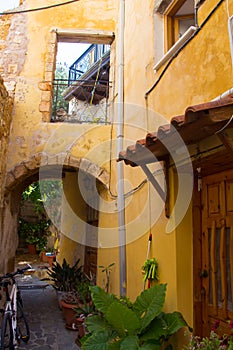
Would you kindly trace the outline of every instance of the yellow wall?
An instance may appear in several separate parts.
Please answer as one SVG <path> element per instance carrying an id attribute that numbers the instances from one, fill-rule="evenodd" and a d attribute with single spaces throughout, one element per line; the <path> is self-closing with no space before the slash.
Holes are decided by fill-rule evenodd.
<path id="1" fill-rule="evenodd" d="M 117 178 L 116 127 L 106 126 L 56 124 L 42 122 L 42 116 L 39 110 L 42 92 L 39 88 L 40 84 L 45 78 L 45 68 L 52 28 L 67 29 L 87 29 L 106 30 L 115 33 L 115 40 L 112 46 L 111 59 L 112 69 L 112 82 L 111 99 L 117 103 L 118 93 L 119 43 L 118 39 L 119 29 L 119 1 L 109 0 L 96 1 L 84 0 L 60 8 L 24 14 L 25 25 L 23 34 L 29 40 L 24 43 L 25 51 L 21 53 L 23 60 L 22 66 L 15 76 L 10 75 L 7 69 L 3 70 L 4 79 L 10 83 L 12 78 L 16 84 L 14 94 L 14 111 L 9 146 L 8 171 L 37 153 L 43 151 L 52 155 L 69 152 L 78 159 L 85 158 L 107 170 L 110 175 L 109 189 L 102 187 L 99 216 L 98 265 L 108 266 L 112 261 L 116 263 L 111 274 L 110 281 L 111 292 L 119 293 L 118 221 L 117 212 Z M 232 68 L 228 35 L 226 6 L 225 1 L 201 30 L 179 54 L 172 62 L 157 85 L 145 100 L 145 94 L 159 77 L 165 66 L 157 72 L 153 71 L 154 59 L 154 41 L 157 34 L 154 30 L 154 0 L 146 1 L 125 1 L 124 55 L 124 96 L 125 100 L 124 119 L 125 123 L 124 148 L 142 138 L 150 131 L 156 131 L 159 125 L 169 123 L 173 116 L 183 114 L 188 105 L 209 101 L 232 86 Z M 134 300 L 141 291 L 143 286 L 141 268 L 147 256 L 148 236 L 151 231 L 153 237 L 149 256 L 158 258 L 159 264 L 160 282 L 168 284 L 165 310 L 180 309 L 191 325 L 193 316 L 192 305 L 192 238 L 191 205 L 181 224 L 166 234 L 168 220 L 165 216 L 164 205 L 153 187 L 143 181 L 147 178 L 140 168 L 132 168 L 125 166 L 124 171 L 125 176 L 126 208 L 125 212 L 127 244 L 126 250 L 127 256 L 127 295 Z M 84 219 L 84 203 L 79 193 L 73 190 L 71 184 L 75 184 L 75 179 L 72 174 L 67 174 L 64 180 L 65 190 L 77 213 Z M 171 168 L 170 171 L 170 203 L 172 208 L 175 202 L 179 184 Z M 199 25 L 203 22 L 217 1 L 206 0 L 199 10 Z M 72 242 L 64 238 L 62 242 L 62 255 L 70 258 L 77 253 Z M 41 1 L 29 0 L 24 3 L 29 8 L 52 4 L 54 1 Z M 163 188 L 164 183 L 163 168 L 157 169 L 155 164 L 151 164 L 152 171 L 158 170 L 156 177 Z M 70 218 L 65 221 L 65 230 L 71 232 L 73 223 Z M 97 282 L 103 285 L 103 274 L 98 270 Z M 229 12 L 233 14 L 233 1 L 229 0 Z M 67 212 L 64 207 L 64 219 Z M 84 251 L 80 248 L 80 256 Z M 116 121 L 115 113 L 112 120 Z M 109 142 L 112 134 L 113 140 Z"/>

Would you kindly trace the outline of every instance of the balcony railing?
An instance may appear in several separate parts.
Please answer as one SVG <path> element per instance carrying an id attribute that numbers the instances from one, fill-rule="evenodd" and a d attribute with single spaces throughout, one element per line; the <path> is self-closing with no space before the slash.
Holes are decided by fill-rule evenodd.
<path id="1" fill-rule="evenodd" d="M 110 51 L 110 46 L 108 45 L 93 44 L 69 67 L 69 84 L 74 81 L 78 80 L 85 73 L 97 62 L 108 52 Z"/>
<path id="2" fill-rule="evenodd" d="M 52 111 L 51 122 L 58 122 L 83 123 L 88 123 L 107 124 L 111 121 L 109 120 L 108 105 L 108 100 L 109 82 L 103 84 L 105 85 L 98 84 L 98 86 L 94 85 L 93 81 L 81 80 L 76 81 L 75 84 L 76 90 L 75 97 L 68 101 L 63 97 L 64 93 L 69 87 L 69 81 L 62 79 L 54 79 L 53 86 L 53 98 Z M 95 101 L 95 100 L 100 93 L 102 93 L 102 98 L 96 103 L 91 103 L 91 100 Z"/>
<path id="3" fill-rule="evenodd" d="M 107 110 L 109 91 L 109 78 L 110 56 L 110 45 L 100 45 L 92 44 L 69 68 L 69 73 L 68 80 L 55 78 L 53 84 L 53 101 L 51 122 L 61 122 L 63 121 L 79 123 L 108 123 Z"/>

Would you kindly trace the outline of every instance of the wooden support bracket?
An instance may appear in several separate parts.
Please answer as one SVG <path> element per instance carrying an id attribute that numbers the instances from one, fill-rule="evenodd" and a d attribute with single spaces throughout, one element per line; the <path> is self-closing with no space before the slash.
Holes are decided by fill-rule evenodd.
<path id="1" fill-rule="evenodd" d="M 165 204 L 165 213 L 167 218 L 171 217 L 170 216 L 169 199 L 169 186 L 168 169 L 168 165 L 166 160 L 164 163 L 164 167 L 166 186 L 166 192 L 162 189 L 160 185 L 153 175 L 150 170 L 145 163 L 140 165 L 142 169 L 146 175 L 148 179 L 155 189 Z"/>

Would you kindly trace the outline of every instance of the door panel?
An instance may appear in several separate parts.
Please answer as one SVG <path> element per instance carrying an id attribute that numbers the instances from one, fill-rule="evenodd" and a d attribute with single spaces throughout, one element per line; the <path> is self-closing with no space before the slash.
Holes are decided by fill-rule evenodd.
<path id="1" fill-rule="evenodd" d="M 208 335 L 216 320 L 220 321 L 219 333 L 229 333 L 229 326 L 226 320 L 233 319 L 233 288 L 232 284 L 233 278 L 233 171 L 232 170 L 216 174 L 203 178 L 202 205 L 202 269 L 201 274 L 202 290 L 202 311 L 203 335 Z"/>

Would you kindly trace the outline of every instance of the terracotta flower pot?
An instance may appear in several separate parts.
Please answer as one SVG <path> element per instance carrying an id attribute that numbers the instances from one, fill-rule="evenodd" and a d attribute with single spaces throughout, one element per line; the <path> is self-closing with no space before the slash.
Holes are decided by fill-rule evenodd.
<path id="1" fill-rule="evenodd" d="M 78 330 L 78 335 L 79 339 L 83 337 L 85 334 L 85 317 L 76 317 L 75 323 L 76 327 Z"/>
<path id="2" fill-rule="evenodd" d="M 63 300 L 61 300 L 61 304 L 62 308 L 63 316 L 65 320 L 66 324 L 66 328 L 73 330 L 78 330 L 76 326 L 76 313 L 73 309 L 78 307 L 78 305 L 76 304 L 69 304 L 67 303 Z"/>
<path id="3" fill-rule="evenodd" d="M 28 250 L 30 254 L 35 255 L 36 255 L 37 251 L 36 253 L 36 245 L 34 244 L 28 244 Z"/>

